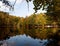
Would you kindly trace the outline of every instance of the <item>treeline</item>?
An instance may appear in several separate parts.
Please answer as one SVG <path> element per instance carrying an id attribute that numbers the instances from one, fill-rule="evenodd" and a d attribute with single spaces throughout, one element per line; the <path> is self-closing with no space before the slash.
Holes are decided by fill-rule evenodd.
<path id="1" fill-rule="evenodd" d="M 60 29 L 58 28 L 43 28 L 46 23 L 47 24 L 51 24 L 56 25 L 58 23 L 60 23 L 52 20 L 51 21 L 51 17 L 50 17 L 45 14 L 40 13 L 42 14 L 33 14 L 30 16 L 28 17 L 27 15 L 25 18 L 21 17 L 18 17 L 7 14 L 9 13 L 3 12 L 0 11 L 0 40 L 9 39 L 11 35 L 12 36 L 18 35 L 22 34 L 20 35 L 25 34 L 26 34 L 27 37 L 28 35 L 33 38 L 36 39 L 48 39 L 46 40 L 51 41 L 47 44 L 47 46 L 51 45 L 52 42 L 52 46 L 53 45 L 59 44 L 60 46 L 59 42 L 60 44 Z M 41 28 L 34 28 L 36 26 L 38 26 Z M 29 27 L 32 27 L 32 29 L 29 29 Z M 39 26 L 44 26 L 42 27 Z M 52 41 L 49 40 L 54 40 Z"/>
<path id="2" fill-rule="evenodd" d="M 23 34 L 26 33 L 26 35 L 29 34 L 30 36 L 35 37 L 35 36 L 38 36 L 38 38 L 46 38 L 47 37 L 47 34 L 48 36 L 51 35 L 55 34 L 57 32 L 57 28 L 55 29 L 54 28 L 51 31 L 50 28 L 48 30 L 46 30 L 43 28 L 45 24 L 53 24 L 55 25 L 60 22 L 53 21 L 53 20 L 50 20 L 50 18 L 46 14 L 40 13 L 40 14 L 33 14 L 31 16 L 26 16 L 24 19 L 23 17 L 16 17 L 16 16 L 9 15 L 9 13 L 3 12 L 0 11 L 0 39 L 2 39 L 8 37 L 8 36 L 13 36 L 18 34 Z M 43 26 L 41 28 L 34 29 L 35 26 L 39 26 L 40 27 L 40 26 Z M 30 26 L 32 29 L 29 29 Z M 31 30 L 30 32 L 29 30 Z M 39 34 L 39 32 L 41 33 Z M 37 30 L 35 31 L 35 30 Z M 44 33 L 46 33 L 44 34 Z M 41 34 L 43 34 L 41 35 Z M 35 35 L 33 36 L 33 35 Z M 29 29 L 29 30 L 28 30 Z M 49 34 L 49 35 L 48 34 Z M 41 35 L 41 36 L 40 36 Z M 42 36 L 43 35 L 43 36 Z"/>
<path id="3" fill-rule="evenodd" d="M 23 18 L 18 17 L 10 15 L 8 14 L 10 13 L 2 12 L 0 10 L 0 28 L 5 27 L 11 27 L 11 28 L 15 27 L 19 27 L 20 25 L 21 23 L 22 25 Z"/>
<path id="4" fill-rule="evenodd" d="M 49 25 L 55 27 L 57 27 L 59 25 L 60 21 L 55 21 L 57 20 L 51 19 L 53 18 L 49 16 L 44 13 L 39 13 L 41 14 L 33 14 L 28 17 L 28 16 L 25 18 L 24 25 L 28 27 L 43 27 Z M 58 18 L 57 17 L 57 19 L 58 19 Z"/>
<path id="5" fill-rule="evenodd" d="M 29 16 L 24 17 L 26 18 L 20 17 L 13 16 L 8 14 L 10 13 L 2 12 L 0 10 L 0 27 L 9 27 L 14 28 L 14 27 L 18 28 L 23 27 L 35 26 L 39 25 L 37 26 L 42 26 L 40 25 L 44 26 L 46 24 L 55 24 L 55 25 L 59 23 L 60 23 L 60 22 L 54 21 L 50 19 L 52 18 L 47 15 L 43 13 L 37 14 L 33 14 Z"/>
<path id="6" fill-rule="evenodd" d="M 10 15 L 9 14 L 9 13 L 4 12 L 0 11 L 0 39 L 6 38 L 6 37 L 14 35 L 20 34 L 18 30 L 19 28 L 20 30 L 20 24 L 21 26 L 24 19 L 22 17 L 18 17 Z"/>

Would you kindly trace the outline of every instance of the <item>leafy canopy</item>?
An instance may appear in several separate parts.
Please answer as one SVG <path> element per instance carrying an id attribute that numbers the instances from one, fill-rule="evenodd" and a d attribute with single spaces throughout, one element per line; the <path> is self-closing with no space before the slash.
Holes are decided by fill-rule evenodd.
<path id="1" fill-rule="evenodd" d="M 33 1 L 34 7 L 35 12 L 38 12 L 36 11 L 42 8 L 42 10 L 45 10 L 50 13 L 55 11 L 56 10 L 56 6 L 60 8 L 60 0 L 25 0 L 28 2 Z M 60 10 L 60 9 L 59 8 L 59 10 Z"/>
<path id="2" fill-rule="evenodd" d="M 15 8 L 14 7 L 14 6 L 17 0 L 15 0 L 14 4 L 11 4 L 11 2 L 7 0 L 0 0 L 4 5 L 9 6 L 10 10 Z"/>
<path id="3" fill-rule="evenodd" d="M 26 0 L 27 4 L 28 3 L 32 1 L 33 1 L 34 6 L 33 10 L 34 9 L 36 13 L 38 9 L 39 11 L 42 7 L 42 10 L 45 10 L 49 13 L 53 13 L 60 10 L 60 0 Z M 12 6 L 11 2 L 10 2 L 7 0 L 0 0 L 1 1 L 3 1 L 1 2 L 8 6 L 10 6 L 10 8 L 13 8 L 17 0 L 15 0 L 15 2 Z"/>

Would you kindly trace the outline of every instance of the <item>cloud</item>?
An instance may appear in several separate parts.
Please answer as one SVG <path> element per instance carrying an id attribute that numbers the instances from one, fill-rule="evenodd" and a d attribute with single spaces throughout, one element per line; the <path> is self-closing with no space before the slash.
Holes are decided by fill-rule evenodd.
<path id="1" fill-rule="evenodd" d="M 24 0 L 17 0 L 16 4 L 17 3 L 18 4 L 22 2 Z M 15 2 L 15 0 L 9 0 L 7 1 L 14 2 Z"/>
<path id="2" fill-rule="evenodd" d="M 0 5 L 1 7 L 2 3 L 0 0 Z"/>

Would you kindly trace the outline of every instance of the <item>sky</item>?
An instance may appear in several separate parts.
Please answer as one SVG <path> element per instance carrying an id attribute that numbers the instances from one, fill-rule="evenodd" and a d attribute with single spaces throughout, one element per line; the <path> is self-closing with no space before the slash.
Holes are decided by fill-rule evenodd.
<path id="1" fill-rule="evenodd" d="M 26 1 L 24 0 L 17 0 L 17 1 L 14 7 L 14 11 L 8 11 L 10 10 L 1 3 L 3 2 L 0 2 L 0 10 L 5 12 L 9 12 L 10 14 L 15 16 L 24 17 L 29 16 L 34 13 L 34 8 L 33 10 L 34 6 L 32 0 L 29 4 L 29 9 L 28 11 L 28 6 Z M 41 13 L 46 12 L 46 11 L 39 10 L 38 13 Z M 15 0 L 7 0 L 10 1 L 13 5 Z M 1 8 L 1 6 L 2 6 L 2 7 Z"/>

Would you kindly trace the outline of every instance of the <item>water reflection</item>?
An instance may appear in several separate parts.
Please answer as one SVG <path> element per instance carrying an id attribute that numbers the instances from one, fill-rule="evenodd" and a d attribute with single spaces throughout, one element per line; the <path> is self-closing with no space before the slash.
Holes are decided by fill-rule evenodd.
<path id="1" fill-rule="evenodd" d="M 30 29 L 22 28 L 18 29 L 6 28 L 2 29 L 4 28 L 0 28 L 0 46 L 60 46 L 60 29 L 58 28 L 35 28 L 37 29 L 34 28 Z"/>
<path id="2" fill-rule="evenodd" d="M 1 42 L 2 42 L 4 43 L 0 46 L 45 46 L 47 44 L 47 40 L 34 39 L 29 36 L 26 36 L 25 34 L 23 35 L 17 35 L 13 37 L 10 37 L 10 39 L 4 41 L 0 41 Z M 45 45 L 45 43 L 46 43 L 46 44 Z"/>

